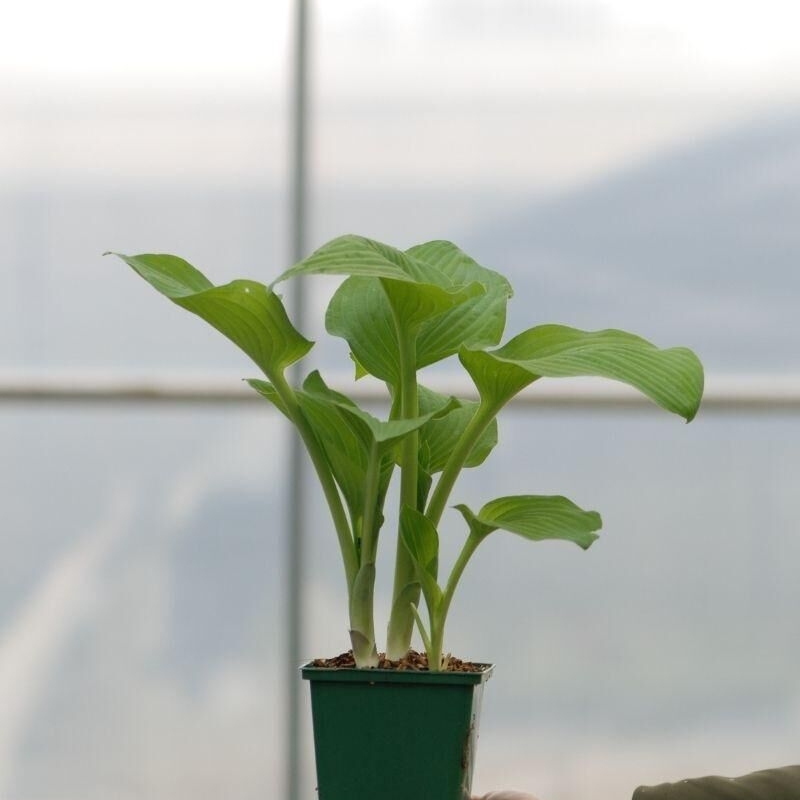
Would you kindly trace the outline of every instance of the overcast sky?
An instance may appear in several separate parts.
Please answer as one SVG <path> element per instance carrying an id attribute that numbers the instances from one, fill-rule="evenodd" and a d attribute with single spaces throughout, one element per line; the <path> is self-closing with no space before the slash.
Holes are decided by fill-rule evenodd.
<path id="1" fill-rule="evenodd" d="M 325 50 L 326 86 L 335 91 L 380 86 L 388 78 L 394 87 L 414 91 L 477 88 L 512 91 L 534 85 L 549 89 L 646 88 L 693 85 L 700 87 L 757 88 L 775 93 L 797 90 L 800 59 L 796 36 L 800 23 L 800 5 L 794 0 L 761 0 L 757 3 L 725 0 L 492 0 L 404 0 L 403 4 L 370 0 L 311 1 L 317 36 Z M 116 85 L 154 79 L 170 84 L 249 83 L 282 91 L 292 3 L 281 0 L 141 0 L 127 5 L 99 0 L 18 0 L 6 7 L 0 38 L 0 74 L 4 83 L 36 81 Z"/>
<path id="2" fill-rule="evenodd" d="M 687 140 L 793 104 L 800 95 L 799 3 L 794 0 L 761 0 L 757 3 L 702 0 L 405 0 L 402 4 L 370 0 L 312 0 L 313 94 L 320 134 L 315 145 L 316 172 L 321 178 L 358 180 L 378 174 L 417 181 L 423 176 L 452 181 L 469 163 L 474 179 L 548 187 L 578 182 Z M 193 132 L 192 147 L 162 149 L 162 142 L 186 140 L 186 132 L 161 122 L 157 141 L 138 128 L 134 137 L 115 136 L 107 119 L 86 129 L 63 130 L 55 147 L 50 140 L 31 150 L 30 140 L 52 135 L 40 122 L 34 136 L 26 119 L 0 136 L 0 172 L 31 160 L 40 165 L 49 159 L 86 173 L 129 163 L 136 174 L 174 169 L 185 175 L 212 168 L 225 175 L 279 173 L 284 158 L 261 158 L 256 142 L 268 143 L 265 151 L 284 153 L 285 112 L 293 3 L 286 0 L 139 0 L 128 5 L 97 0 L 15 0 L 0 29 L 0 115 L 13 118 L 17 107 L 81 96 L 117 97 L 123 105 L 167 93 L 203 96 L 218 102 L 247 98 L 275 117 L 272 122 L 243 122 L 234 111 Z M 88 134 L 99 138 L 95 146 L 81 148 Z"/>

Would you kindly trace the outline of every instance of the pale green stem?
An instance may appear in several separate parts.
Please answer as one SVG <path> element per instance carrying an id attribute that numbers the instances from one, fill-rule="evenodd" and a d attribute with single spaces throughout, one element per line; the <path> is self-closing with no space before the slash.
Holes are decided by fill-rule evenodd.
<path id="1" fill-rule="evenodd" d="M 426 629 L 417 607 L 412 603 L 409 604 L 412 614 L 417 624 L 419 632 L 427 653 L 430 653 L 432 649 L 431 639 Z"/>
<path id="2" fill-rule="evenodd" d="M 388 627 L 387 644 L 387 654 L 390 659 L 396 660 L 404 657 L 410 646 L 414 619 L 409 607 L 396 604 L 396 600 L 408 584 L 416 579 L 416 569 L 410 555 L 404 545 L 398 529 L 393 593 L 393 605 Z M 397 322 L 401 375 L 400 390 L 400 411 L 402 419 L 410 419 L 419 415 L 416 369 L 416 345 L 415 334 L 403 330 Z M 417 509 L 418 482 L 419 435 L 415 430 L 403 439 L 401 447 L 401 469 L 400 508 L 405 504 Z M 412 602 L 417 603 L 420 596 L 418 592 Z"/>
<path id="3" fill-rule="evenodd" d="M 374 565 L 377 546 L 377 533 L 374 529 L 376 516 L 379 485 L 379 445 L 374 440 L 371 446 L 365 481 L 365 496 L 362 517 L 362 527 L 360 547 L 360 563 L 359 578 L 350 597 L 350 619 L 352 644 L 357 667 L 375 667 L 378 663 L 374 629 L 374 592 L 375 572 Z"/>
<path id="4" fill-rule="evenodd" d="M 374 667 L 378 665 L 377 649 L 375 643 L 373 604 L 375 576 L 375 565 L 371 563 L 365 565 L 360 569 L 352 590 L 350 600 L 350 631 L 354 657 L 358 667 Z"/>
<path id="5" fill-rule="evenodd" d="M 444 630 L 450 605 L 458 583 L 469 560 L 484 537 L 470 533 L 452 569 L 440 602 L 435 611 L 431 613 L 431 629 L 430 636 L 431 644 L 428 654 L 429 669 L 433 671 L 441 670 L 442 659 Z"/>
<path id="6" fill-rule="evenodd" d="M 289 417 L 298 430 L 308 452 L 323 489 L 324 494 L 330 510 L 338 540 L 344 566 L 349 594 L 352 589 L 359 567 L 356 555 L 355 544 L 339 492 L 321 447 L 311 427 L 301 409 L 294 393 L 281 372 L 276 372 L 268 376 L 287 410 Z"/>
<path id="7" fill-rule="evenodd" d="M 377 531 L 374 530 L 376 518 L 380 476 L 380 459 L 378 442 L 373 440 L 370 450 L 364 489 L 364 504 L 362 518 L 362 528 L 360 561 L 362 565 L 366 563 L 374 563 L 377 552 Z"/>

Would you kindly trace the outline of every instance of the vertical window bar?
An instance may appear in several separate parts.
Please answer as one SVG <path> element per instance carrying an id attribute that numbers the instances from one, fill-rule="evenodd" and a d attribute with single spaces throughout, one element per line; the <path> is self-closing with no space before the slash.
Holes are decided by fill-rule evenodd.
<path id="1" fill-rule="evenodd" d="M 286 556 L 287 591 L 286 602 L 286 705 L 285 710 L 286 750 L 285 797 L 289 800 L 300 800 L 302 761 L 301 745 L 302 723 L 301 687 L 298 670 L 302 654 L 304 623 L 303 573 L 305 524 L 303 509 L 304 455 L 299 435 L 293 431 L 290 447 Z M 294 22 L 294 45 L 292 74 L 291 151 L 291 197 L 290 242 L 292 263 L 298 262 L 306 255 L 307 217 L 307 138 L 308 71 L 307 67 L 308 3 L 304 0 L 296 0 Z M 302 331 L 304 325 L 304 287 L 302 279 L 295 279 L 293 287 L 291 313 L 294 324 Z M 298 378 L 299 368 L 294 365 L 294 377 Z"/>

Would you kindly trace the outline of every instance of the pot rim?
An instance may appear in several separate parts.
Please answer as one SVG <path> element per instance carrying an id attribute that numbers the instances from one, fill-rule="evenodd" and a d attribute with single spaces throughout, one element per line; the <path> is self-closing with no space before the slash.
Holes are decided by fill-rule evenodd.
<path id="1" fill-rule="evenodd" d="M 493 675 L 494 663 L 477 663 L 482 669 L 477 672 L 432 672 L 425 670 L 394 670 L 373 668 L 331 667 L 314 667 L 312 662 L 308 662 L 300 667 L 302 679 L 312 681 L 325 681 L 372 684 L 377 683 L 406 683 L 419 684 L 474 685 L 486 682 Z"/>

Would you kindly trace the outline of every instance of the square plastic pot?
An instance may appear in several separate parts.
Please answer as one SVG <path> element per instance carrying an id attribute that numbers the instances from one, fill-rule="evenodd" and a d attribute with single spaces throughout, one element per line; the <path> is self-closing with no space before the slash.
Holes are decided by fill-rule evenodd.
<path id="1" fill-rule="evenodd" d="M 489 664 L 477 673 L 439 673 L 367 669 L 326 669 L 307 666 L 302 667 L 302 677 L 310 682 L 319 800 L 465 800 L 470 794 L 483 686 L 494 668 Z"/>

